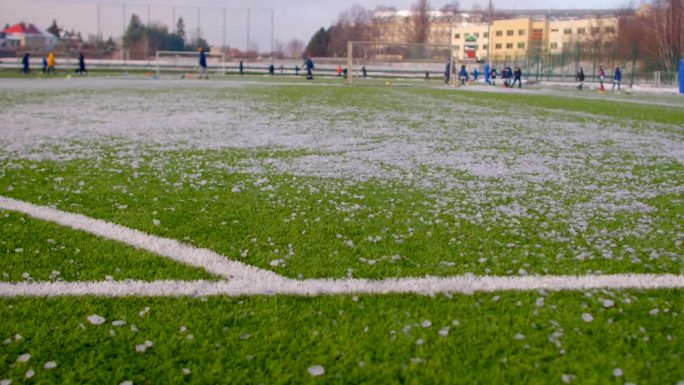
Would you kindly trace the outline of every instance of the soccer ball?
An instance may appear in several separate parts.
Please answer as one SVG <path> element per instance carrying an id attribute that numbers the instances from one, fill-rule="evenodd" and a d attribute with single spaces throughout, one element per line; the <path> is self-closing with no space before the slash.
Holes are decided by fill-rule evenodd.
<path id="1" fill-rule="evenodd" d="M 388 81 L 386 82 L 385 83 L 386 86 L 391 86 L 391 82 Z"/>

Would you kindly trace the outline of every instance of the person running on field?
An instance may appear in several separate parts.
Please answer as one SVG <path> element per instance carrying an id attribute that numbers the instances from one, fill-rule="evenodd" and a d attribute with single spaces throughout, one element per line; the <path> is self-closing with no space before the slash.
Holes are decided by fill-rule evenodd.
<path id="1" fill-rule="evenodd" d="M 22 68 L 21 73 L 28 75 L 30 72 L 30 55 L 28 52 L 23 56 L 22 61 Z"/>
<path id="2" fill-rule="evenodd" d="M 576 79 L 579 84 L 578 83 L 577 89 L 581 91 L 583 90 L 583 84 L 585 80 L 585 75 L 582 67 L 581 66 L 577 74 Z"/>
<path id="3" fill-rule="evenodd" d="M 522 72 L 520 68 L 521 67 L 516 67 L 515 71 L 514 72 L 514 80 L 511 86 L 512 87 L 514 87 L 517 81 L 519 87 L 520 89 L 522 85 L 521 80 Z"/>
<path id="4" fill-rule="evenodd" d="M 367 79 L 367 70 L 365 66 L 362 67 L 362 72 L 364 80 L 366 77 Z"/>
<path id="5" fill-rule="evenodd" d="M 505 69 L 505 82 L 507 87 L 512 87 L 511 80 L 513 77 L 513 71 L 511 67 L 510 66 L 506 66 Z"/>
<path id="6" fill-rule="evenodd" d="M 337 75 L 338 77 L 342 77 L 343 70 L 342 66 L 338 65 L 337 70 Z"/>
<path id="7" fill-rule="evenodd" d="M 309 57 L 310 58 L 307 58 L 304 64 L 305 67 L 307 71 L 307 74 L 306 79 L 308 80 L 312 80 L 314 79 L 313 74 L 313 69 L 315 68 L 313 60 Z"/>
<path id="8" fill-rule="evenodd" d="M 75 71 L 80 75 L 88 74 L 87 73 L 84 55 L 81 51 L 79 54 L 79 68 Z"/>
<path id="9" fill-rule="evenodd" d="M 468 81 L 468 73 L 465 65 L 462 65 L 461 69 L 460 70 L 459 76 L 461 84 L 461 85 L 465 85 Z"/>
<path id="10" fill-rule="evenodd" d="M 42 59 L 42 73 L 45 74 L 46 74 L 48 66 L 47 59 L 48 58 L 44 57 Z"/>
<path id="11" fill-rule="evenodd" d="M 600 92 L 605 92 L 604 81 L 605 83 L 605 72 L 602 66 L 600 66 L 599 69 L 599 76 L 600 88 Z"/>
<path id="12" fill-rule="evenodd" d="M 55 56 L 54 52 L 50 52 L 48 55 L 47 62 L 47 72 L 48 76 L 51 73 L 56 75 L 55 62 Z"/>
<path id="13" fill-rule="evenodd" d="M 497 73 L 496 68 L 492 68 L 490 72 L 490 82 L 492 86 L 494 86 L 496 85 L 496 81 Z"/>
<path id="14" fill-rule="evenodd" d="M 240 60 L 239 65 L 239 72 L 242 77 L 244 74 L 244 64 L 243 60 Z"/>
<path id="15" fill-rule="evenodd" d="M 201 46 L 199 49 L 199 78 L 202 79 L 203 77 L 208 80 L 207 63 L 206 58 L 206 54 L 203 48 Z"/>
<path id="16" fill-rule="evenodd" d="M 614 91 L 616 84 L 618 88 L 618 91 L 620 91 L 621 81 L 622 76 L 621 69 L 618 67 L 615 68 L 615 69 L 612 87 L 612 88 Z"/>
<path id="17" fill-rule="evenodd" d="M 473 72 L 473 81 L 476 82 L 478 81 L 479 73 L 478 69 L 476 67 Z"/>

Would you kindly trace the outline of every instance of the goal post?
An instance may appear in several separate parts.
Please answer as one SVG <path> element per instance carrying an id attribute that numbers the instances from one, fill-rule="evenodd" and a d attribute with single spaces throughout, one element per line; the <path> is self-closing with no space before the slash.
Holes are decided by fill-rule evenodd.
<path id="1" fill-rule="evenodd" d="M 166 71 L 175 72 L 192 71 L 199 70 L 199 52 L 187 51 L 157 51 L 156 56 L 155 67 L 157 76 L 160 76 L 161 72 Z M 205 52 L 207 63 L 208 71 L 224 75 L 226 74 L 226 62 L 225 53 L 221 52 Z"/>
<path id="2" fill-rule="evenodd" d="M 431 80 L 438 79 L 447 80 L 447 63 L 451 63 L 448 84 L 456 85 L 456 75 L 460 69 L 456 67 L 457 58 L 455 46 L 444 44 L 395 43 L 383 42 L 356 41 L 347 41 L 347 65 L 348 73 L 347 82 L 350 86 L 358 83 L 363 78 L 386 78 L 421 79 Z"/>

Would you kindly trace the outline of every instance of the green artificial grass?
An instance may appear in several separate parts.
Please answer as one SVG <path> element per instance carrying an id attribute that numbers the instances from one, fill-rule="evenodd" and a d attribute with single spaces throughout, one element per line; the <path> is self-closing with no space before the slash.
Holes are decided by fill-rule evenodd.
<path id="1" fill-rule="evenodd" d="M 421 384 L 432 383 L 467 384 L 519 383 L 532 384 L 564 383 L 564 378 L 574 384 L 676 384 L 684 379 L 684 368 L 681 364 L 684 347 L 684 299 L 681 291 L 600 291 L 588 293 L 500 293 L 450 297 L 380 296 L 299 298 L 281 297 L 182 299 L 16 299 L 0 301 L 0 337 L 10 339 L 8 344 L 0 346 L 0 376 L 21 383 L 29 368 L 36 373 L 29 383 L 143 383 L 308 384 L 370 384 L 389 383 Z M 87 318 L 95 313 L 107 319 L 103 325 L 91 325 Z M 326 373 L 313 378 L 306 369 L 320 364 Z M 142 353 L 135 349 L 149 340 L 153 346 Z M 58 366 L 50 371 L 43 368 L 46 361 L 55 361 Z M 20 354 L 31 354 L 29 362 L 16 362 Z M 112 326 L 114 320 L 127 322 L 125 326 Z M 605 307 L 606 300 L 613 300 L 613 307 Z M 585 322 L 586 313 L 594 320 Z M 622 376 L 613 375 L 618 368 Z"/>
<path id="2" fill-rule="evenodd" d="M 101 281 L 107 278 L 118 281 L 129 279 L 148 281 L 161 280 L 180 280 L 217 279 L 204 271 L 185 266 L 158 256 L 126 246 L 114 241 L 103 240 L 95 236 L 31 218 L 17 213 L 0 210 L 0 275 L 0 281 L 13 282 L 63 280 L 68 282 L 79 281 Z"/>
<path id="3" fill-rule="evenodd" d="M 330 86 L 339 80 L 279 84 L 280 80 L 247 76 L 244 82 L 191 82 L 142 88 L 138 83 L 117 82 L 97 88 L 41 87 L 0 92 L 0 113 L 9 120 L 18 115 L 47 126 L 48 138 L 29 148 L 22 147 L 37 131 L 20 124 L 0 140 L 0 195 L 92 217 L 211 250 L 236 260 L 294 278 L 379 278 L 464 275 L 577 275 L 623 273 L 683 274 L 684 167 L 679 159 L 641 150 L 653 145 L 673 153 L 681 146 L 682 111 L 672 107 L 680 100 L 646 96 L 611 96 L 604 100 L 540 94 L 490 94 L 404 85 L 356 87 Z M 563 384 L 678 384 L 683 381 L 684 293 L 680 290 L 629 291 L 597 290 L 589 292 L 517 292 L 427 297 L 411 295 L 294 297 L 276 296 L 193 298 L 17 298 L 0 300 L 0 377 L 19 383 L 97 383 L 372 384 Z M 0 211 L 0 272 L 6 282 L 24 281 L 23 272 L 36 280 L 102 280 L 215 279 L 208 274 L 129 247 L 12 212 Z M 135 131 L 136 136 L 89 136 L 108 126 Z M 419 145 L 406 160 L 392 152 Z M 325 146 L 310 146 L 336 134 L 342 138 Z M 320 364 L 326 373 L 316 378 L 306 370 Z M 86 318 L 97 313 L 107 322 L 93 326 Z M 72 125 L 85 135 L 64 140 Z M 240 142 L 252 134 L 272 141 Z M 200 141 L 220 131 L 216 144 Z M 178 130 L 154 131 L 176 121 Z M 153 343 L 144 353 L 135 350 L 147 340 Z M 380 159 L 371 167 L 354 159 Z M 352 162 L 354 174 L 337 165 Z M 55 369 L 43 368 L 48 360 L 58 363 Z M 17 362 L 22 354 L 31 354 L 27 362 Z M 145 127 L 135 119 L 153 119 Z"/>

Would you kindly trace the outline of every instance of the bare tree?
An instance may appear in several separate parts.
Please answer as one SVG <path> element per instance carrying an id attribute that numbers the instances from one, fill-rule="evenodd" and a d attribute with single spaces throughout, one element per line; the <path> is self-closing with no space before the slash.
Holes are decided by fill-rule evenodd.
<path id="1" fill-rule="evenodd" d="M 441 7 L 440 10 L 443 13 L 452 15 L 457 14 L 460 8 L 460 2 L 457 0 L 453 0 Z"/>
<path id="2" fill-rule="evenodd" d="M 430 15 L 432 8 L 428 0 L 418 0 L 411 6 L 412 16 L 411 15 L 412 25 L 411 35 L 409 41 L 416 43 L 426 43 L 428 40 L 431 22 Z"/>
<path id="3" fill-rule="evenodd" d="M 330 41 L 328 47 L 329 53 L 335 56 L 342 56 L 346 55 L 347 41 L 361 41 L 370 40 L 371 36 L 372 26 L 373 12 L 357 4 L 344 11 L 339 15 L 337 24 L 331 28 L 331 32 Z"/>
<path id="4" fill-rule="evenodd" d="M 634 14 L 629 14 L 626 9 L 624 14 L 620 15 L 620 22 L 618 30 L 618 54 L 622 59 L 634 58 L 634 54 L 643 65 L 646 70 L 662 70 L 670 72 L 676 71 L 678 61 L 684 49 L 684 19 L 682 5 L 682 0 L 653 0 Z"/>
<path id="5" fill-rule="evenodd" d="M 288 57 L 293 58 L 301 58 L 302 54 L 304 50 L 304 42 L 298 39 L 291 39 L 287 44 L 285 49 L 285 53 Z"/>

